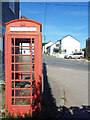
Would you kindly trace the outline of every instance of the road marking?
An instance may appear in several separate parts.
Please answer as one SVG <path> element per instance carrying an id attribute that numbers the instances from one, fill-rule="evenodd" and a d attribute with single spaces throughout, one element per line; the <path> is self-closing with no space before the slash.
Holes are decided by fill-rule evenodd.
<path id="1" fill-rule="evenodd" d="M 74 70 L 72 69 L 64 68 L 60 68 L 60 69 L 65 70 Z"/>

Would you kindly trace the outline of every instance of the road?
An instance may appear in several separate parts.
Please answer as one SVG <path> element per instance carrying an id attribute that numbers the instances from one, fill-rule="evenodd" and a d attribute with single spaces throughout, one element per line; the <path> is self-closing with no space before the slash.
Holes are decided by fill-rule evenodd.
<path id="1" fill-rule="evenodd" d="M 49 56 L 43 54 L 42 56 L 43 60 L 43 64 L 46 65 L 47 70 L 48 82 L 50 85 L 52 94 L 56 101 L 56 106 L 61 106 L 65 105 L 67 107 L 75 106 L 80 107 L 83 105 L 87 106 L 88 104 L 88 63 L 87 63 L 76 61 L 62 59 Z M 66 98 L 66 102 L 65 100 Z"/>

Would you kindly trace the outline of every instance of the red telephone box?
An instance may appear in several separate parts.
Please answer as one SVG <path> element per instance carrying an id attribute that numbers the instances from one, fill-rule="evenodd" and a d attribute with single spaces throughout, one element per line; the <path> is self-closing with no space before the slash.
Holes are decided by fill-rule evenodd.
<path id="1" fill-rule="evenodd" d="M 7 23 L 6 24 L 5 43 L 5 109 L 9 111 L 8 112 L 15 114 L 20 113 L 28 113 L 30 109 L 32 115 L 32 112 L 37 110 L 38 108 L 40 111 L 41 107 L 41 94 L 42 68 L 42 47 L 41 28 L 41 23 L 38 22 L 33 20 L 27 19 L 18 19 L 16 20 L 11 21 Z"/>

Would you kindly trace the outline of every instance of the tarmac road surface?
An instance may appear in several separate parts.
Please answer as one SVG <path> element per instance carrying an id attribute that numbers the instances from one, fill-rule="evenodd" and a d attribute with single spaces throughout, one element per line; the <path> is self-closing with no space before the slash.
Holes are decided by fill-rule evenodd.
<path id="1" fill-rule="evenodd" d="M 67 60 L 53 57 L 49 56 L 43 54 L 42 56 L 43 60 L 43 65 L 46 65 L 48 79 L 48 83 L 50 84 L 52 94 L 56 101 L 56 106 L 60 106 L 65 105 L 67 107 L 75 106 L 80 107 L 83 105 L 88 105 L 88 63 L 83 63 L 83 62 Z"/>

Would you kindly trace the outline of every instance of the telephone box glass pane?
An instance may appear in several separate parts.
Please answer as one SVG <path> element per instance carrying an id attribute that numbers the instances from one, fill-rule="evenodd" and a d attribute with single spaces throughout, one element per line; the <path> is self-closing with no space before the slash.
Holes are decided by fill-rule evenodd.
<path id="1" fill-rule="evenodd" d="M 14 73 L 12 73 L 12 80 L 14 80 Z"/>
<path id="2" fill-rule="evenodd" d="M 31 90 L 15 90 L 15 96 L 30 96 L 31 94 Z"/>
<path id="3" fill-rule="evenodd" d="M 33 99 L 32 102 L 32 107 L 36 106 L 33 104 L 35 104 Z"/>
<path id="4" fill-rule="evenodd" d="M 32 63 L 34 63 L 34 56 L 32 56 Z"/>
<path id="5" fill-rule="evenodd" d="M 32 73 L 32 80 L 34 80 L 34 73 Z"/>
<path id="6" fill-rule="evenodd" d="M 15 88 L 30 88 L 31 86 L 31 82 L 30 81 L 26 81 L 20 82 L 22 81 L 16 81 L 15 84 Z"/>
<path id="7" fill-rule="evenodd" d="M 14 82 L 12 80 L 12 88 L 14 88 Z"/>
<path id="8" fill-rule="evenodd" d="M 14 63 L 14 56 L 12 56 L 12 63 Z"/>
<path id="9" fill-rule="evenodd" d="M 15 54 L 16 54 L 29 55 L 31 55 L 31 51 L 30 47 L 15 47 Z"/>
<path id="10" fill-rule="evenodd" d="M 35 85 L 35 81 L 32 81 L 32 87 L 36 86 Z"/>
<path id="11" fill-rule="evenodd" d="M 12 46 L 14 46 L 14 38 L 12 38 Z"/>
<path id="12" fill-rule="evenodd" d="M 29 73 L 15 73 L 15 80 L 30 80 L 31 78 L 31 74 Z"/>
<path id="13" fill-rule="evenodd" d="M 32 47 L 32 53 L 34 56 L 34 47 Z"/>
<path id="14" fill-rule="evenodd" d="M 31 65 L 29 64 L 16 64 L 15 67 L 15 71 L 31 71 Z"/>
<path id="15" fill-rule="evenodd" d="M 12 71 L 14 71 L 14 64 L 12 64 Z"/>
<path id="16" fill-rule="evenodd" d="M 16 38 L 15 41 L 15 46 L 31 46 L 31 40 L 26 38 Z"/>
<path id="17" fill-rule="evenodd" d="M 14 105 L 14 98 L 12 98 L 12 105 Z"/>
<path id="18" fill-rule="evenodd" d="M 32 46 L 34 46 L 34 38 L 32 38 Z"/>
<path id="19" fill-rule="evenodd" d="M 15 56 L 15 62 L 18 63 L 31 63 L 31 56 Z"/>
<path id="20" fill-rule="evenodd" d="M 12 54 L 14 54 L 14 47 L 12 47 Z"/>
<path id="21" fill-rule="evenodd" d="M 34 71 L 34 63 L 32 66 L 32 71 Z"/>
<path id="22" fill-rule="evenodd" d="M 29 98 L 16 98 L 15 101 L 15 105 L 30 105 L 30 103 L 31 99 Z"/>
<path id="23" fill-rule="evenodd" d="M 12 96 L 14 96 L 14 90 L 12 90 Z"/>
<path id="24" fill-rule="evenodd" d="M 32 91 L 32 96 L 34 96 L 34 88 Z"/>

